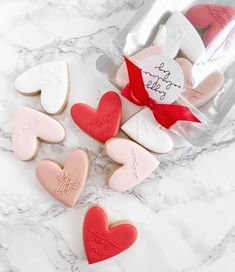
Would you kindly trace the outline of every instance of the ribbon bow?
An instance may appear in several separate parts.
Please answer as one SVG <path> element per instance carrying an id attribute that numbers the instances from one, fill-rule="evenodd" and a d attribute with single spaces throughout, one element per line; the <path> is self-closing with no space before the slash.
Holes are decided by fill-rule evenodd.
<path id="1" fill-rule="evenodd" d="M 141 106 L 145 106 L 151 109 L 156 120 L 159 124 L 168 129 L 172 126 L 178 121 L 187 121 L 200 123 L 200 120 L 194 116 L 188 107 L 180 105 L 172 104 L 160 104 L 150 97 L 148 93 L 145 88 L 144 83 L 142 76 L 141 69 L 139 68 L 133 63 L 125 57 L 125 60 L 128 72 L 129 82 L 125 88 L 121 92 L 121 94 L 134 104 Z"/>

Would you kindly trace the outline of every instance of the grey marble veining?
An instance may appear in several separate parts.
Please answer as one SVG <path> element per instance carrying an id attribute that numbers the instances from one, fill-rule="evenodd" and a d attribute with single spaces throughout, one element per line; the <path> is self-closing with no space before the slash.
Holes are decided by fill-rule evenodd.
<path id="1" fill-rule="evenodd" d="M 1 0 L 0 8 L 0 168 L 0 272 L 59 271 L 102 272 L 106 271 L 119 272 L 157 272 L 232 272 L 235 268 L 235 173 L 234 169 L 235 139 L 235 109 L 232 110 L 221 125 L 214 138 L 203 148 L 188 146 L 176 149 L 172 153 L 157 157 L 161 163 L 158 169 L 147 179 L 133 190 L 119 194 L 109 190 L 105 183 L 107 175 L 114 165 L 106 156 L 103 146 L 85 134 L 74 125 L 68 112 L 73 103 L 82 101 L 95 107 L 102 93 L 113 88 L 95 69 L 95 61 L 98 55 L 106 50 L 107 45 L 138 8 L 143 4 L 143 0 L 99 0 L 95 1 L 75 0 L 64 1 L 46 0 L 11 0 L 7 1 Z M 20 95 L 14 88 L 14 81 L 17 75 L 29 67 L 52 60 L 66 60 L 69 66 L 71 81 L 71 94 L 66 111 L 54 117 L 63 124 L 67 131 L 66 142 L 56 145 L 41 143 L 38 156 L 32 162 L 21 162 L 11 152 L 11 131 L 14 112 L 17 105 L 25 105 L 41 110 L 39 97 L 28 97 Z M 84 255 L 81 233 L 84 215 L 89 205 L 95 202 L 100 203 L 106 208 L 111 220 L 129 219 L 135 223 L 139 231 L 138 241 L 131 249 L 114 258 L 95 265 L 88 265 Z M 70 151 L 79 147 L 89 152 L 91 164 L 88 183 L 80 202 L 75 208 L 69 209 L 52 199 L 42 188 L 36 179 L 34 169 L 36 161 L 46 158 L 54 159 L 63 162 Z"/>

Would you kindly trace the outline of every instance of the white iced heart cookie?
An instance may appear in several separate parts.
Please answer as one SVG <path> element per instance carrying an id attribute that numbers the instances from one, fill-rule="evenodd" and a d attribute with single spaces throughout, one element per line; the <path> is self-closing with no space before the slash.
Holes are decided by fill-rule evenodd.
<path id="1" fill-rule="evenodd" d="M 132 188 L 141 182 L 151 174 L 158 166 L 159 162 L 152 154 L 142 147 L 134 142 L 126 139 L 116 138 L 112 138 L 105 143 L 106 152 L 111 159 L 120 164 L 120 167 L 111 174 L 109 178 L 108 183 L 109 187 L 115 191 L 121 192 Z"/>
<path id="2" fill-rule="evenodd" d="M 178 63 L 172 59 L 166 56 L 156 55 L 157 56 L 152 56 L 142 61 L 140 66 L 145 87 L 151 97 L 159 103 L 164 104 L 170 104 L 177 100 L 177 99 L 183 90 L 184 84 L 184 75 L 182 70 Z"/>
<path id="3" fill-rule="evenodd" d="M 171 58 L 175 58 L 180 49 L 185 56 L 193 62 L 195 62 L 205 50 L 204 44 L 200 36 L 194 27 L 184 15 L 178 12 L 174 12 L 169 18 L 164 26 L 166 29 L 166 36 L 164 37 L 165 41 L 165 54 Z"/>
<path id="4" fill-rule="evenodd" d="M 18 76 L 15 82 L 15 88 L 21 93 L 25 95 L 35 95 L 41 92 L 41 103 L 43 108 L 47 113 L 52 114 L 56 114 L 62 111 L 65 107 L 67 103 L 69 91 L 69 80 L 67 64 L 61 60 L 57 62 L 52 62 L 43 64 L 32 68 L 24 72 Z"/>
<path id="5" fill-rule="evenodd" d="M 126 134 L 133 140 L 138 143 L 142 146 L 151 151 L 158 153 L 167 153 L 171 151 L 173 147 L 173 142 L 166 132 L 162 130 L 161 126 L 157 123 L 153 116 L 152 112 L 147 107 L 137 113 L 121 126 L 122 131 Z"/>
<path id="6" fill-rule="evenodd" d="M 39 111 L 29 108 L 30 107 L 19 106 L 16 110 L 14 119 L 12 135 L 12 145 L 13 151 L 18 158 L 25 161 L 32 159 L 36 154 L 38 150 L 39 139 L 46 142 L 53 143 L 58 143 L 63 141 L 65 137 L 65 131 L 62 125 L 57 121 L 51 117 Z"/>

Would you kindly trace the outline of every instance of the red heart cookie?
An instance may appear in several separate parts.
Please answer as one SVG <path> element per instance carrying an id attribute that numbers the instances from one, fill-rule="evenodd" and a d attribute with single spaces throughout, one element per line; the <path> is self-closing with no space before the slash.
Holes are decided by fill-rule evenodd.
<path id="1" fill-rule="evenodd" d="M 203 40 L 204 40 L 205 45 L 208 46 L 214 39 L 219 33 L 219 32 L 225 28 L 228 23 L 232 21 L 235 17 L 235 8 L 223 5 L 209 4 L 203 4 L 201 5 L 197 5 L 188 10 L 186 14 L 187 19 L 191 22 L 194 26 L 204 28 L 208 28 Z"/>
<path id="2" fill-rule="evenodd" d="M 88 134 L 99 141 L 104 143 L 110 138 L 116 136 L 119 130 L 121 119 L 122 107 L 120 98 L 117 93 L 113 92 L 114 91 L 109 91 L 103 95 L 99 103 L 97 111 L 87 105 L 82 103 L 74 104 L 71 109 L 71 115 L 74 121 L 77 125 L 79 127 Z"/>
<path id="3" fill-rule="evenodd" d="M 76 205 L 85 186 L 87 175 L 88 173 L 89 161 L 87 153 L 85 151 L 77 149 L 70 154 L 65 163 L 63 169 L 55 162 L 48 160 L 39 161 L 36 166 L 36 175 L 44 188 L 55 198 L 67 206 L 72 207 Z"/>
<path id="4" fill-rule="evenodd" d="M 84 220 L 83 227 L 83 237 L 84 247 L 87 259 L 90 264 L 99 262 L 105 260 L 114 256 L 122 252 L 128 248 L 136 241 L 137 237 L 137 230 L 132 224 L 128 223 L 120 222 L 116 222 L 115 224 L 109 225 L 108 219 L 106 214 L 104 210 L 99 206 L 95 205 L 90 208 L 87 212 Z"/>

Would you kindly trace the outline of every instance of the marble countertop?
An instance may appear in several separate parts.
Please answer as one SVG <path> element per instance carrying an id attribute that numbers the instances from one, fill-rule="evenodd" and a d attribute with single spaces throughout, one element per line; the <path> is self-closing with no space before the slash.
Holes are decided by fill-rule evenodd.
<path id="1" fill-rule="evenodd" d="M 147 179 L 133 190 L 123 193 L 114 193 L 105 184 L 105 179 L 113 164 L 106 156 L 102 146 L 77 128 L 70 119 L 69 110 L 72 104 L 79 101 L 95 106 L 102 93 L 113 88 L 96 70 L 95 65 L 96 58 L 141 5 L 144 0 L 20 0 L 0 0 L 0 170 L 0 272 L 42 272 L 52 272 L 56 271 L 67 272 L 187 272 L 235 272 L 235 173 L 234 169 L 235 157 L 235 109 L 232 110 L 221 125 L 214 139 L 202 148 L 188 146 L 175 149 L 172 153 L 159 157 L 160 167 Z M 13 116 L 17 105 L 26 105 L 41 110 L 39 97 L 25 97 L 15 91 L 14 82 L 16 76 L 26 69 L 38 64 L 55 60 L 64 60 L 69 64 L 71 79 L 71 95 L 66 110 L 55 118 L 61 121 L 67 131 L 67 137 L 64 143 L 59 145 L 41 144 L 37 158 L 30 162 L 22 162 L 13 155 L 11 148 L 11 133 Z M 88 266 L 84 254 L 81 233 L 81 228 L 85 212 L 91 203 L 100 203 L 106 208 L 111 220 L 128 219 L 134 222 L 139 231 L 139 238 L 133 247 L 122 254 L 104 262 Z M 63 162 L 70 151 L 79 147 L 89 151 L 91 163 L 88 184 L 79 204 L 73 209 L 65 207 L 51 198 L 43 189 L 35 177 L 35 162 L 47 158 Z"/>

